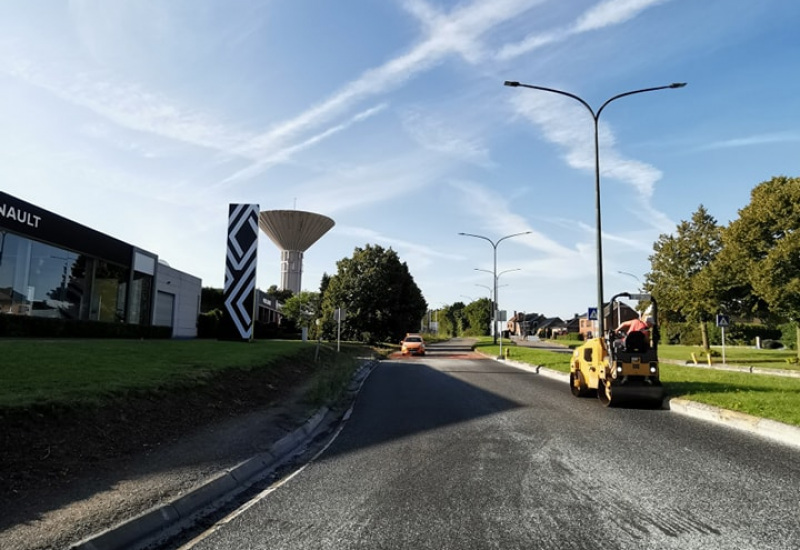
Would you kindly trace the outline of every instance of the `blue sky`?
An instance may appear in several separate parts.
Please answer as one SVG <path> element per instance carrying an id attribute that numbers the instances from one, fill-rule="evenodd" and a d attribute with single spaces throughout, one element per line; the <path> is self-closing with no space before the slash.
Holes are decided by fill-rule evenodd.
<path id="1" fill-rule="evenodd" d="M 488 241 L 457 235 L 467 231 L 493 240 L 525 230 L 532 234 L 505 240 L 497 246 L 500 309 L 570 317 L 596 304 L 595 209 L 593 127 L 589 112 L 576 101 L 551 93 L 502 86 L 505 79 L 564 90 L 582 97 L 595 108 L 617 93 L 686 81 L 686 88 L 638 94 L 610 104 L 599 119 L 605 296 L 635 288 L 647 272 L 653 243 L 703 204 L 722 225 L 735 218 L 755 185 L 778 175 L 797 177 L 800 158 L 800 3 L 793 0 L 498 0 L 486 1 L 378 0 L 318 1 L 290 0 L 30 1 L 0 3 L 0 190 L 153 252 L 174 267 L 202 278 L 204 286 L 223 287 L 228 203 L 257 203 L 262 210 L 297 209 L 328 215 L 337 225 L 305 253 L 303 289 L 317 291 L 323 273 L 336 273 L 336 262 L 369 243 L 393 249 L 405 261 L 431 308 L 489 296 L 493 250 Z M 261 235 L 257 285 L 264 289 L 281 281 L 278 247 Z"/>

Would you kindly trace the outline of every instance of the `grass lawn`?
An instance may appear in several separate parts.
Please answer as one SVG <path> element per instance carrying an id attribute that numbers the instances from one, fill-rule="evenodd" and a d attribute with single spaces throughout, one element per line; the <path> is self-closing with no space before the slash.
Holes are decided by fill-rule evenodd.
<path id="1" fill-rule="evenodd" d="M 670 397 L 680 397 L 785 423 L 800 426 L 800 378 L 744 373 L 661 364 L 661 379 Z M 542 366 L 558 371 L 568 373 L 571 354 L 560 353 L 519 346 L 509 341 L 503 340 L 503 351 L 508 350 L 511 360 Z M 771 368 L 783 361 L 783 368 L 787 367 L 785 360 L 787 352 L 780 350 L 758 350 L 751 348 L 737 348 L 737 357 L 743 361 L 760 360 L 764 362 L 751 364 Z M 660 358 L 676 357 L 690 349 L 700 349 L 687 346 L 660 346 L 659 351 Z M 491 356 L 499 355 L 500 347 L 493 345 L 490 336 L 479 340 L 476 349 Z"/>
<path id="2" fill-rule="evenodd" d="M 24 407 L 29 405 L 54 403 L 67 404 L 99 402 L 108 397 L 123 395 L 127 392 L 157 391 L 161 388 L 204 384 L 215 374 L 227 369 L 261 369 L 291 357 L 313 362 L 316 354 L 316 342 L 270 340 L 248 343 L 211 340 L 33 340 L 0 340 L 0 407 Z M 341 358 L 349 358 L 354 355 L 368 355 L 369 349 L 362 346 L 342 346 Z M 330 369 L 323 376 L 331 377 Z M 318 389 L 317 393 L 325 393 L 325 389 Z M 329 343 L 324 347 L 330 351 Z"/>
<path id="3" fill-rule="evenodd" d="M 726 364 L 776 369 L 800 370 L 800 365 L 792 361 L 797 359 L 797 351 L 784 349 L 778 350 L 760 349 L 744 346 L 726 346 L 725 351 Z M 660 359 L 667 359 L 691 362 L 693 352 L 699 363 L 707 363 L 707 357 L 701 347 L 697 346 L 673 345 L 663 345 L 658 347 Z M 712 365 L 722 365 L 722 346 L 713 346 L 712 351 Z"/>

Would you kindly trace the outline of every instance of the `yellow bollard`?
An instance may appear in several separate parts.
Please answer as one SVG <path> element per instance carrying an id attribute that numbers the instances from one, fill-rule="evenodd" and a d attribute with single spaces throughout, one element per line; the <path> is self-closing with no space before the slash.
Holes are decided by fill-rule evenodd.
<path id="1" fill-rule="evenodd" d="M 713 365 L 712 364 L 712 357 L 710 351 L 707 355 L 707 361 L 709 366 Z"/>
<path id="2" fill-rule="evenodd" d="M 697 366 L 698 362 L 696 356 L 694 352 L 692 352 L 691 355 L 691 357 L 695 366 L 696 364 Z"/>

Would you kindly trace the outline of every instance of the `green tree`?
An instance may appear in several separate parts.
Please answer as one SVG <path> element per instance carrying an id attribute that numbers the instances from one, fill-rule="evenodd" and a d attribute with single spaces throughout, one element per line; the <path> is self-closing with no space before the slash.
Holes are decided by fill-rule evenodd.
<path id="1" fill-rule="evenodd" d="M 292 296 L 284 302 L 282 310 L 281 310 L 284 317 L 290 320 L 298 327 L 303 328 L 308 328 L 311 338 L 316 338 L 316 325 L 315 321 L 319 318 L 320 310 L 320 294 L 314 292 L 303 291 Z"/>
<path id="2" fill-rule="evenodd" d="M 674 234 L 662 234 L 654 245 L 654 254 L 650 255 L 651 271 L 646 275 L 645 286 L 658 302 L 661 319 L 667 322 L 690 322 L 699 323 L 704 349 L 709 350 L 708 332 L 706 322 L 718 309 L 717 295 L 710 290 L 710 280 L 703 273 L 721 249 L 721 227 L 701 204 L 689 221 L 681 221 Z"/>
<path id="3" fill-rule="evenodd" d="M 730 224 L 723 234 L 725 256 L 744 282 L 750 285 L 755 296 L 765 302 L 772 314 L 796 321 L 800 321 L 800 179 L 781 176 L 761 183 L 752 190 L 750 203 L 739 211 L 739 217 Z M 800 355 L 800 327 L 796 333 Z"/>
<path id="4" fill-rule="evenodd" d="M 221 311 L 224 310 L 224 300 L 223 289 L 219 289 L 210 287 L 201 287 L 201 302 L 200 313 L 206 313 L 216 309 Z"/>
<path id="5" fill-rule="evenodd" d="M 466 323 L 465 334 L 478 336 L 490 334 L 491 318 L 491 301 L 487 298 L 481 298 L 470 303 L 464 309 L 464 314 L 466 318 Z"/>
<path id="6" fill-rule="evenodd" d="M 337 329 L 334 313 L 337 308 L 346 309 L 346 317 L 341 326 L 343 339 L 367 342 L 397 342 L 408 332 L 420 331 L 421 321 L 427 310 L 427 305 L 405 262 L 400 262 L 397 252 L 374 245 L 367 245 L 363 248 L 356 248 L 352 257 L 337 261 L 337 273 L 331 277 L 324 292 L 322 303 L 323 331 L 327 338 L 335 338 Z"/>
<path id="7" fill-rule="evenodd" d="M 277 285 L 272 284 L 266 292 L 267 295 L 276 298 L 279 303 L 285 303 L 288 299 L 292 297 L 293 293 L 291 289 L 278 289 Z"/>
<path id="8" fill-rule="evenodd" d="M 466 321 L 466 314 L 464 313 L 465 305 L 463 302 L 455 302 L 454 304 L 441 308 L 438 313 L 439 321 L 439 333 L 445 335 L 453 337 L 458 337 L 464 333 Z"/>

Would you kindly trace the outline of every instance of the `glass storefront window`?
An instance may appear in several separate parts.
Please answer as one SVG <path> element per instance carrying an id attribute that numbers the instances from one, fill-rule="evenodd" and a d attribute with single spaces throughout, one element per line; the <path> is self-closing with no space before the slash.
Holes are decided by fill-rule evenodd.
<path id="1" fill-rule="evenodd" d="M 125 322 L 125 315 L 127 298 L 128 270 L 124 268 L 98 259 L 95 263 L 94 281 L 92 287 L 92 294 L 91 309 L 89 315 L 89 319 L 107 322 Z"/>
<path id="2" fill-rule="evenodd" d="M 9 233 L 4 233 L 0 238 L 0 311 L 7 313 L 57 318 L 78 318 L 85 284 L 80 268 L 80 256 L 75 253 L 26 239 Z"/>
<path id="3" fill-rule="evenodd" d="M 125 322 L 129 269 L 67 250 L 35 241 L 7 232 L 0 232 L 0 313 L 68 319 L 87 319 L 111 322 Z"/>
<path id="4" fill-rule="evenodd" d="M 151 313 L 153 278 L 152 276 L 144 273 L 134 272 L 134 276 L 132 284 L 132 288 L 130 314 L 130 322 L 135 324 L 150 325 Z"/>

